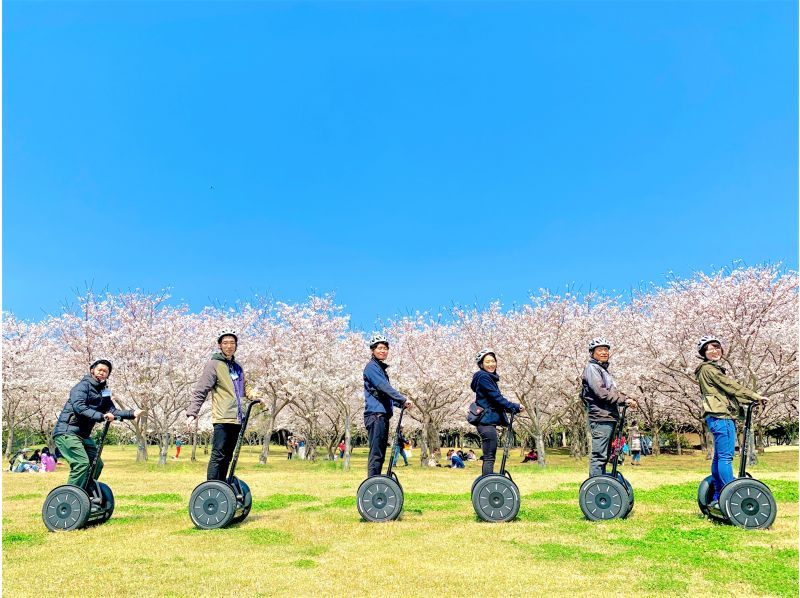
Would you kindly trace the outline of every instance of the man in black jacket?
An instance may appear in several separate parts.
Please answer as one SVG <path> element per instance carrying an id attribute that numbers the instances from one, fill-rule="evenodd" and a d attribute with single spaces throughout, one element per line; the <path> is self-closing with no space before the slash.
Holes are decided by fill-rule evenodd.
<path id="1" fill-rule="evenodd" d="M 83 487 L 86 481 L 91 462 L 97 453 L 96 445 L 90 435 L 95 424 L 104 420 L 111 421 L 116 418 L 125 419 L 138 418 L 144 410 L 118 410 L 112 403 L 110 390 L 105 386 L 112 369 L 111 361 L 102 359 L 94 362 L 90 367 L 90 373 L 82 378 L 80 382 L 73 387 L 57 422 L 54 433 L 55 444 L 69 464 L 71 469 L 67 483 Z M 103 467 L 102 461 L 98 459 L 97 467 L 94 473 L 94 479 L 98 479 Z"/>

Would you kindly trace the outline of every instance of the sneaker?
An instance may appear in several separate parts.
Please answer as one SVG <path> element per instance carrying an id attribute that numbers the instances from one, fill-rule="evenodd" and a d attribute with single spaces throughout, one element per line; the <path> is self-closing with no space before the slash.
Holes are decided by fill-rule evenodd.
<path id="1" fill-rule="evenodd" d="M 713 500 L 709 503 L 708 507 L 711 509 L 718 510 L 716 511 L 721 511 L 721 509 L 718 500 Z"/>

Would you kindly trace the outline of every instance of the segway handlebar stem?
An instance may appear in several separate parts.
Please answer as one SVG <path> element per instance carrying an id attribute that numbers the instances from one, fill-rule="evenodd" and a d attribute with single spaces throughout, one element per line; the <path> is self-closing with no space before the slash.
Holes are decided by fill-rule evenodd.
<path id="1" fill-rule="evenodd" d="M 511 442 L 513 435 L 513 422 L 516 414 L 512 412 L 509 419 L 509 423 L 506 434 L 506 441 L 504 447 L 504 452 L 499 473 L 501 475 L 505 475 L 505 470 L 508 454 L 510 450 Z"/>
<path id="2" fill-rule="evenodd" d="M 616 478 L 619 458 L 622 448 L 619 444 L 624 426 L 625 418 L 627 409 L 627 405 L 623 405 L 620 411 L 620 418 L 616 425 L 615 436 L 617 447 L 614 456 L 611 475 Z"/>
<path id="3" fill-rule="evenodd" d="M 238 461 L 238 458 L 249 419 L 253 408 L 258 403 L 255 401 L 251 401 L 247 407 L 241 426 L 234 452 L 229 469 L 228 475 L 226 479 L 227 483 L 231 484 L 233 480 L 236 465 Z"/>
<path id="4" fill-rule="evenodd" d="M 752 420 L 753 411 L 756 405 L 756 402 L 751 402 L 746 406 L 745 415 L 744 436 L 740 454 L 740 458 L 739 477 L 745 477 L 749 443 L 749 436 Z"/>
<path id="5" fill-rule="evenodd" d="M 386 475 L 391 476 L 392 469 L 394 457 L 394 453 L 395 447 L 398 444 L 399 440 L 401 425 L 403 416 L 406 408 L 404 403 L 401 407 L 396 428 L 395 437 L 391 447 L 391 452 L 388 466 Z"/>
<path id="6" fill-rule="evenodd" d="M 106 420 L 105 421 L 99 440 L 95 456 L 91 463 L 86 481 L 84 484 L 84 489 L 89 494 L 90 485 L 94 479 L 94 475 L 98 461 L 102 452 L 105 440 L 112 421 Z M 115 416 L 115 420 L 120 419 Z"/>

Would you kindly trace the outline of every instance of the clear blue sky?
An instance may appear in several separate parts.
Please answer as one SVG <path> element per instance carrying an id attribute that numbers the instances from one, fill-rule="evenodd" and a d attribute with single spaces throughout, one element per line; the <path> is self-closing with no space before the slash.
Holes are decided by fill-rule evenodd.
<path id="1" fill-rule="evenodd" d="M 267 293 L 281 300 L 301 300 L 310 292 L 333 292 L 353 316 L 354 326 L 371 329 L 375 318 L 461 303 L 522 301 L 539 287 L 624 290 L 645 281 L 663 282 L 666 271 L 686 275 L 743 260 L 747 264 L 778 261 L 797 269 L 798 182 L 797 5 L 793 2 L 244 2 L 12 2 L 3 3 L 3 309 L 31 319 L 53 311 L 85 283 L 112 290 L 172 288 L 172 295 L 196 309 L 213 302 L 229 303 Z"/>

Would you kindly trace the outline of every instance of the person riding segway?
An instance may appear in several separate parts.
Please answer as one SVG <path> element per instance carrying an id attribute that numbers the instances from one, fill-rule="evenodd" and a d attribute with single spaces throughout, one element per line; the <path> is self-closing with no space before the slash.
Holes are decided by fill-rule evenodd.
<path id="1" fill-rule="evenodd" d="M 250 387 L 246 384 L 242 367 L 235 359 L 235 352 L 238 346 L 238 337 L 234 330 L 224 329 L 218 334 L 217 341 L 219 350 L 213 353 L 193 391 L 187 413 L 187 428 L 191 429 L 196 423 L 201 406 L 210 392 L 212 399 L 211 415 L 213 427 L 212 450 L 207 471 L 207 481 L 197 486 L 193 492 L 189 504 L 189 513 L 194 524 L 201 529 L 215 529 L 244 520 L 249 513 L 252 502 L 252 497 L 248 486 L 233 475 L 246 426 L 253 406 L 263 401 L 255 398 L 245 410 L 242 405 L 248 398 Z"/>
<path id="2" fill-rule="evenodd" d="M 592 441 L 592 450 L 590 458 L 589 477 L 582 485 L 579 492 L 579 504 L 586 518 L 592 520 L 610 519 L 627 516 L 632 509 L 634 500 L 632 487 L 617 470 L 619 451 L 614 455 L 612 475 L 606 474 L 606 468 L 610 458 L 613 435 L 619 443 L 623 429 L 625 408 L 636 409 L 636 401 L 619 392 L 611 375 L 608 371 L 611 343 L 604 338 L 600 337 L 591 340 L 588 347 L 591 357 L 583 372 L 581 398 L 585 404 Z M 621 416 L 619 406 L 623 406 Z"/>
<path id="3" fill-rule="evenodd" d="M 364 420 L 368 432 L 370 449 L 368 463 L 368 477 L 360 486 L 357 492 L 357 506 L 360 514 L 366 521 L 379 522 L 394 520 L 400 515 L 403 503 L 403 492 L 396 474 L 392 472 L 392 459 L 385 475 L 380 475 L 385 459 L 388 440 L 388 425 L 393 413 L 393 405 L 401 407 L 394 443 L 398 442 L 400 435 L 400 427 L 405 409 L 412 406 L 411 401 L 404 397 L 390 385 L 386 370 L 389 366 L 385 363 L 389 350 L 389 341 L 384 335 L 376 334 L 369 340 L 372 357 L 366 366 L 363 373 L 365 405 Z"/>
<path id="4" fill-rule="evenodd" d="M 712 335 L 705 335 L 697 343 L 698 356 L 704 360 L 695 370 L 702 398 L 702 405 L 707 426 L 714 436 L 714 454 L 711 466 L 711 475 L 703 480 L 698 489 L 698 505 L 703 515 L 747 529 L 764 529 L 771 526 L 777 514 L 777 506 L 769 488 L 760 481 L 752 479 L 746 471 L 747 451 L 747 441 L 755 405 L 766 403 L 768 399 L 743 386 L 728 376 L 721 362 L 724 351 L 719 339 Z M 736 434 L 735 417 L 739 414 L 740 404 L 746 405 L 744 439 L 740 453 L 740 467 L 738 479 L 733 476 L 732 462 L 735 450 Z"/>
<path id="5" fill-rule="evenodd" d="M 512 431 L 514 415 L 522 411 L 522 405 L 506 400 L 501 393 L 497 383 L 501 377 L 496 373 L 497 367 L 496 354 L 490 349 L 484 349 L 477 354 L 475 360 L 479 369 L 473 376 L 470 387 L 476 394 L 475 402 L 469 407 L 468 422 L 475 425 L 482 441 L 482 474 L 472 483 L 471 494 L 473 505 L 477 515 L 485 521 L 497 522 L 508 521 L 515 518 L 520 508 L 520 498 L 519 491 L 505 467 L 513 435 Z M 507 427 L 507 437 L 504 452 L 499 475 L 493 472 L 498 441 L 497 430 L 498 425 Z M 512 414 L 510 419 L 506 416 L 507 412 Z"/>
<path id="6" fill-rule="evenodd" d="M 45 526 L 51 531 L 69 531 L 83 527 L 88 523 L 103 523 L 109 519 L 114 509 L 113 493 L 107 484 L 97 481 L 104 467 L 100 455 L 111 422 L 115 419 L 137 419 L 145 410 L 120 410 L 114 406 L 107 383 L 113 367 L 110 361 L 101 358 L 90 365 L 89 373 L 71 391 L 68 399 L 59 416 L 54 432 L 54 442 L 71 467 L 67 484 L 59 486 L 49 493 L 42 508 L 42 516 Z M 105 425 L 97 446 L 90 436 L 96 422 L 105 421 Z"/>

